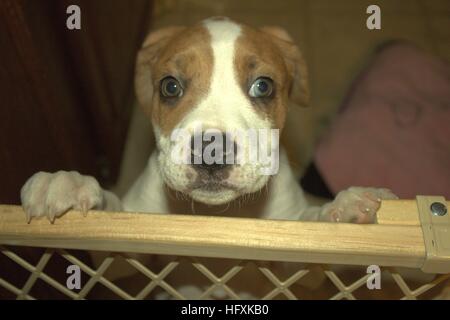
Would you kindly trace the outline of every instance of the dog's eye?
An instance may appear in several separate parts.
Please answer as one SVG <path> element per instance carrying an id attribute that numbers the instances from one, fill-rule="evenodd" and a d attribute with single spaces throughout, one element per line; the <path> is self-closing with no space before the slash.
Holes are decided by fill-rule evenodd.
<path id="1" fill-rule="evenodd" d="M 170 76 L 165 78 L 161 81 L 161 85 L 160 90 L 162 95 L 166 97 L 181 97 L 183 93 L 183 92 L 182 88 L 178 80 Z"/>
<path id="2" fill-rule="evenodd" d="M 267 97 L 271 95 L 273 88 L 273 82 L 270 78 L 264 77 L 260 77 L 252 84 L 249 91 L 249 95 L 252 97 L 256 98 L 263 97 Z"/>

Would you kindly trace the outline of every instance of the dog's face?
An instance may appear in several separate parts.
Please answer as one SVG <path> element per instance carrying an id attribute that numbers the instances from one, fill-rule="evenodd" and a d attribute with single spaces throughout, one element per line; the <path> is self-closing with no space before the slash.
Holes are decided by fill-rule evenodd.
<path id="1" fill-rule="evenodd" d="M 151 33 L 147 38 L 138 56 L 136 72 L 136 91 L 139 102 L 151 118 L 156 137 L 160 170 L 165 183 L 172 189 L 187 194 L 195 200 L 208 204 L 221 204 L 229 202 L 242 195 L 258 191 L 267 183 L 270 175 L 276 173 L 278 156 L 278 138 L 277 131 L 283 128 L 289 100 L 305 105 L 308 97 L 306 82 L 306 68 L 299 51 L 284 31 L 278 28 L 253 29 L 222 18 L 212 18 L 192 27 L 171 27 Z"/>

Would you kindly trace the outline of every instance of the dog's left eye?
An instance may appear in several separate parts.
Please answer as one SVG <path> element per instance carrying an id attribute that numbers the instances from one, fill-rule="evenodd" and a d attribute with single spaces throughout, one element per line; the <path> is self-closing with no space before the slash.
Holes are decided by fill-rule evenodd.
<path id="1" fill-rule="evenodd" d="M 271 95 L 273 90 L 273 81 L 269 78 L 265 77 L 261 77 L 254 81 L 254 82 L 251 86 L 249 91 L 249 95 L 254 98 L 267 97 Z"/>
<path id="2" fill-rule="evenodd" d="M 163 96 L 168 97 L 181 97 L 183 93 L 183 91 L 181 85 L 178 80 L 173 77 L 168 77 L 164 78 L 161 82 L 161 86 L 160 90 Z"/>

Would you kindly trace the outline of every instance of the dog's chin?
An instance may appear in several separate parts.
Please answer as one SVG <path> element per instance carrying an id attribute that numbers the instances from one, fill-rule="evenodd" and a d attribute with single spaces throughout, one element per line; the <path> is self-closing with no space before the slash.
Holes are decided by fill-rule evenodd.
<path id="1" fill-rule="evenodd" d="M 190 197 L 194 200 L 207 205 L 222 205 L 231 202 L 239 197 L 239 193 L 234 190 L 230 189 L 223 189 L 219 191 L 213 191 L 200 189 L 196 189 L 189 193 Z"/>

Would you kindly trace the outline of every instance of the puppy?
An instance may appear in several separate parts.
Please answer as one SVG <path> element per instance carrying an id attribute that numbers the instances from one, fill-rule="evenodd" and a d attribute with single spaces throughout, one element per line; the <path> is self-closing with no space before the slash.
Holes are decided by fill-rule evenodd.
<path id="1" fill-rule="evenodd" d="M 254 28 L 223 18 L 211 18 L 190 27 L 171 27 L 152 32 L 147 36 L 137 58 L 135 84 L 137 98 L 152 124 L 157 145 L 149 160 L 146 168 L 122 200 L 110 192 L 102 189 L 94 178 L 74 172 L 36 173 L 26 182 L 21 191 L 21 200 L 29 222 L 34 217 L 46 217 L 52 222 L 71 208 L 85 212 L 91 209 L 162 213 L 189 213 L 275 219 L 368 223 L 372 222 L 382 199 L 392 199 L 397 197 L 386 189 L 354 187 L 339 193 L 333 201 L 321 207 L 309 206 L 290 165 L 286 150 L 278 142 L 279 135 L 283 130 L 289 107 L 306 106 L 308 102 L 307 71 L 303 57 L 287 32 L 277 27 Z M 267 132 L 267 140 L 247 139 L 250 133 Z M 208 148 L 214 149 L 212 162 L 201 157 Z M 249 157 L 255 151 L 267 157 Z"/>

